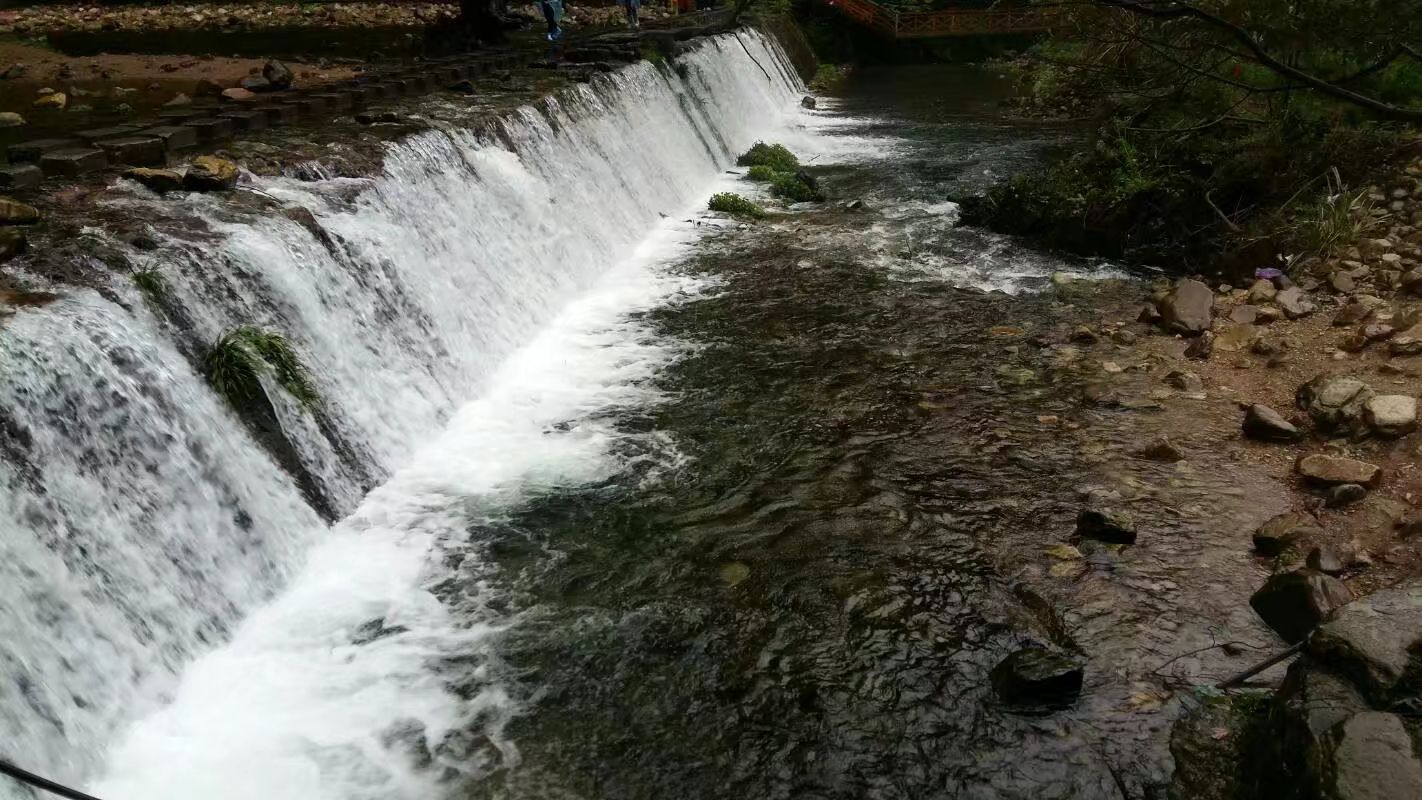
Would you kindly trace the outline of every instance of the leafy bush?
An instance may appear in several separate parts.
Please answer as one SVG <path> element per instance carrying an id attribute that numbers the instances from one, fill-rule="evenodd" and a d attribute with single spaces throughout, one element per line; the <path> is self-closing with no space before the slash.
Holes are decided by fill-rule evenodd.
<path id="1" fill-rule="evenodd" d="M 778 172 L 792 172 L 800 167 L 798 158 L 790 151 L 782 145 L 758 142 L 736 160 L 738 165 L 750 167 L 757 166 L 767 166 Z"/>
<path id="2" fill-rule="evenodd" d="M 774 180 L 781 174 L 771 167 L 763 164 L 759 164 L 749 168 L 746 177 L 750 180 L 758 182 L 769 182 Z"/>
<path id="3" fill-rule="evenodd" d="M 236 408 L 244 408 L 264 394 L 260 378 L 269 373 L 278 384 L 303 406 L 311 407 L 319 403 L 319 396 L 308 372 L 290 343 L 283 335 L 251 326 L 241 326 L 225 333 L 209 348 L 204 363 L 210 384 Z"/>
<path id="4" fill-rule="evenodd" d="M 756 219 L 764 218 L 767 214 L 761 206 L 738 194 L 726 192 L 716 194 L 711 197 L 708 205 L 710 210 L 728 214 L 732 216 Z"/>
<path id="5" fill-rule="evenodd" d="M 818 66 L 816 74 L 809 84 L 811 90 L 817 92 L 825 92 L 835 89 L 847 79 L 851 68 L 847 65 L 823 63 Z"/>
<path id="6" fill-rule="evenodd" d="M 774 178 L 771 184 L 771 191 L 773 195 L 784 198 L 792 202 L 806 202 L 823 200 L 824 198 L 813 183 L 800 174 L 781 173 Z"/>

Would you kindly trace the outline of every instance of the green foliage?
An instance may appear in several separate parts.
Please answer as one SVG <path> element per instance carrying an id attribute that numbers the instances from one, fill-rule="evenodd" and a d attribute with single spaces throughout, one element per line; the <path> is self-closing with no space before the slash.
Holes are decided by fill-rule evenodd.
<path id="1" fill-rule="evenodd" d="M 135 285 L 151 302 L 162 303 L 168 298 L 168 289 L 166 280 L 159 271 L 150 269 L 133 272 L 131 279 Z"/>
<path id="2" fill-rule="evenodd" d="M 666 56 L 660 49 L 650 46 L 642 46 L 641 51 L 642 57 L 649 62 L 653 64 L 660 65 L 666 61 Z"/>
<path id="3" fill-rule="evenodd" d="M 825 198 L 812 183 L 807 181 L 798 174 L 780 173 L 774 177 L 771 183 L 771 191 L 773 195 L 783 198 L 791 202 L 801 202 L 820 201 Z"/>
<path id="4" fill-rule="evenodd" d="M 245 408 L 263 395 L 261 377 L 268 374 L 299 403 L 308 408 L 319 404 L 319 396 L 309 374 L 291 344 L 283 335 L 251 326 L 242 326 L 226 332 L 210 347 L 203 362 L 211 385 L 236 408 Z"/>
<path id="5" fill-rule="evenodd" d="M 752 201 L 738 194 L 726 192 L 713 195 L 710 199 L 708 206 L 711 211 L 723 213 L 736 217 L 759 219 L 767 216 L 763 208 Z"/>
<path id="6" fill-rule="evenodd" d="M 822 63 L 817 68 L 816 74 L 809 84 L 809 88 L 815 92 L 827 92 L 836 89 L 846 81 L 850 73 L 850 65 Z"/>
<path id="7" fill-rule="evenodd" d="M 772 181 L 781 174 L 771 167 L 763 164 L 758 164 L 749 168 L 745 176 L 750 180 L 758 182 L 768 182 Z"/>
<path id="8" fill-rule="evenodd" d="M 758 142 L 738 158 L 737 164 L 741 166 L 767 166 L 778 172 L 792 172 L 799 168 L 798 158 L 790 151 L 782 145 Z"/>

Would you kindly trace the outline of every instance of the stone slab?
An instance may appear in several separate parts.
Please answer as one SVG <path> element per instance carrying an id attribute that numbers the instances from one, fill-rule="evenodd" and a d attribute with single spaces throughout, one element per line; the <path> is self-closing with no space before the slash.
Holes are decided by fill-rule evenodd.
<path id="1" fill-rule="evenodd" d="M 93 143 L 102 139 L 110 139 L 135 133 L 140 130 L 142 126 L 125 124 L 102 128 L 80 131 L 75 134 L 78 138 L 87 143 Z"/>
<path id="2" fill-rule="evenodd" d="M 40 159 L 40 166 L 46 176 L 75 177 L 107 168 L 108 160 L 103 150 L 95 148 L 72 147 L 45 152 Z"/>
<path id="3" fill-rule="evenodd" d="M 298 122 L 300 117 L 300 111 L 299 107 L 283 104 L 274 104 L 255 107 L 253 111 L 266 114 L 268 126 L 272 127 L 289 125 Z"/>
<path id="4" fill-rule="evenodd" d="M 353 99 L 349 94 L 342 92 L 324 92 L 311 95 L 312 99 L 318 99 L 325 103 L 326 109 L 333 112 L 346 111 L 352 110 L 353 106 Z"/>
<path id="5" fill-rule="evenodd" d="M 194 129 L 178 125 L 166 125 L 139 130 L 138 135 L 157 137 L 163 141 L 167 152 L 172 153 L 181 152 L 194 148 L 198 143 L 197 133 Z"/>
<path id="6" fill-rule="evenodd" d="M 232 121 L 236 130 L 245 132 L 262 130 L 267 128 L 269 124 L 269 118 L 266 111 L 252 110 L 235 110 L 224 112 L 219 115 L 219 119 L 228 119 Z"/>
<path id="7" fill-rule="evenodd" d="M 126 136 L 98 141 L 94 144 L 103 150 L 110 163 L 141 167 L 146 166 L 158 166 L 166 163 L 167 150 L 163 139 L 156 136 Z"/>
<path id="8" fill-rule="evenodd" d="M 194 130 L 200 143 L 206 143 L 220 141 L 231 138 L 235 131 L 235 124 L 229 119 L 212 117 L 185 121 L 183 126 Z"/>
<path id="9" fill-rule="evenodd" d="M 56 150 L 77 147 L 82 145 L 82 141 L 75 139 L 68 139 L 52 138 L 35 140 L 10 145 L 7 149 L 8 160 L 13 163 L 38 163 L 43 154 Z"/>

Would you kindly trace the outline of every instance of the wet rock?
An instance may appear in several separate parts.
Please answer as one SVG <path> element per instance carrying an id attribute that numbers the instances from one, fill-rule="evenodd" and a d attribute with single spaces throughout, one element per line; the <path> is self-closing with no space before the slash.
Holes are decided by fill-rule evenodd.
<path id="1" fill-rule="evenodd" d="M 48 108 L 58 110 L 64 110 L 68 104 L 68 99 L 67 95 L 61 92 L 52 92 L 41 96 L 32 103 L 36 108 Z"/>
<path id="2" fill-rule="evenodd" d="M 1367 424 L 1375 434 L 1383 437 L 1392 438 L 1403 436 L 1415 430 L 1417 426 L 1417 403 L 1415 398 L 1403 395 L 1376 395 L 1366 402 L 1364 408 L 1364 417 Z"/>
<path id="3" fill-rule="evenodd" d="M 39 221 L 40 217 L 39 211 L 34 207 L 6 197 L 0 197 L 0 225 L 26 225 L 33 224 Z"/>
<path id="4" fill-rule="evenodd" d="M 239 175 L 239 167 L 233 162 L 213 156 L 200 156 L 193 161 L 184 176 L 183 187 L 195 191 L 214 191 L 235 188 Z"/>
<path id="5" fill-rule="evenodd" d="M 1305 568 L 1274 575 L 1250 597 L 1250 605 L 1261 618 L 1286 641 L 1293 643 L 1300 641 L 1334 610 L 1346 604 L 1352 598 L 1346 586 L 1335 578 Z"/>
<path id="6" fill-rule="evenodd" d="M 1301 386 L 1296 393 L 1296 400 L 1300 408 L 1306 411 L 1317 426 L 1323 431 L 1345 433 L 1360 430 L 1363 426 L 1364 406 L 1373 395 L 1372 390 L 1360 380 L 1348 377 L 1324 376 L 1317 377 Z"/>
<path id="7" fill-rule="evenodd" d="M 1183 279 L 1175 285 L 1172 291 L 1157 303 L 1161 325 L 1170 331 L 1188 336 L 1196 336 L 1208 330 L 1213 320 L 1214 293 L 1203 283 L 1190 279 Z"/>
<path id="8" fill-rule="evenodd" d="M 1292 320 L 1308 316 L 1316 311 L 1316 307 L 1302 289 L 1298 287 L 1291 288 L 1279 291 L 1275 298 L 1275 302 L 1286 317 Z"/>
<path id="9" fill-rule="evenodd" d="M 1366 711 L 1351 716 L 1330 730 L 1314 757 L 1310 780 L 1315 796 L 1327 800 L 1392 800 L 1396 798 L 1422 798 L 1422 764 L 1414 750 L 1412 739 L 1398 716 L 1386 712 Z"/>
<path id="10" fill-rule="evenodd" d="M 1202 394 L 1204 390 L 1202 380 L 1195 373 L 1184 370 L 1172 370 L 1164 376 L 1165 383 L 1175 389 L 1191 394 Z"/>
<path id="11" fill-rule="evenodd" d="M 224 99 L 235 102 L 245 102 L 253 100 L 256 96 L 253 92 L 243 88 L 229 88 L 222 90 L 221 95 Z"/>
<path id="12" fill-rule="evenodd" d="M 291 70 L 278 60 L 270 60 L 263 66 L 262 75 L 269 83 L 274 90 L 284 90 L 291 87 L 295 77 Z"/>
<path id="13" fill-rule="evenodd" d="M 192 95 L 198 97 L 220 97 L 225 88 L 222 85 L 210 79 L 203 78 L 198 81 Z"/>
<path id="14" fill-rule="evenodd" d="M 384 747 L 408 757 L 417 768 L 426 768 L 432 764 L 433 759 L 429 749 L 425 724 L 417 719 L 410 718 L 397 721 L 381 733 L 381 742 Z"/>
<path id="15" fill-rule="evenodd" d="M 1259 527 L 1253 536 L 1253 543 L 1256 553 L 1267 556 L 1276 556 L 1300 540 L 1321 536 L 1323 532 L 1314 519 L 1309 515 L 1298 512 L 1286 512 L 1272 518 Z"/>
<path id="16" fill-rule="evenodd" d="M 1014 652 L 998 664 L 990 673 L 992 685 L 999 698 L 1007 703 L 1017 705 L 1068 705 L 1076 700 L 1082 687 L 1084 672 L 1084 661 L 1078 657 L 1037 648 L 1024 648 Z"/>
<path id="17" fill-rule="evenodd" d="M 802 108 L 809 109 L 817 109 L 817 99 L 808 95 L 802 98 L 801 103 Z"/>
<path id="18" fill-rule="evenodd" d="M 1332 549 L 1324 546 L 1316 546 L 1310 550 L 1305 562 L 1307 568 L 1329 575 L 1336 576 L 1340 575 L 1344 572 L 1345 566 L 1343 562 Z"/>
<path id="19" fill-rule="evenodd" d="M 1256 280 L 1249 289 L 1246 296 L 1246 300 L 1248 303 L 1256 306 L 1271 302 L 1275 299 L 1277 293 L 1277 289 L 1271 281 L 1262 278 Z"/>
<path id="20" fill-rule="evenodd" d="M 1207 360 L 1212 354 L 1216 335 L 1211 331 L 1202 331 L 1186 348 L 1183 355 L 1187 358 L 1197 360 Z"/>
<path id="21" fill-rule="evenodd" d="M 1380 590 L 1341 609 L 1310 638 L 1307 650 L 1314 658 L 1352 680 L 1364 694 L 1376 703 L 1387 704 L 1398 698 L 1422 692 L 1422 665 L 1414 654 L 1422 651 L 1422 580 L 1414 579 L 1405 583 Z"/>
<path id="22" fill-rule="evenodd" d="M 262 93 L 275 90 L 270 81 L 264 77 L 257 75 L 253 75 L 242 78 L 238 83 L 239 88 L 255 93 Z"/>
<path id="23" fill-rule="evenodd" d="M 28 246 L 28 239 L 22 231 L 11 228 L 0 228 L 0 263 L 6 262 L 25 251 Z"/>
<path id="24" fill-rule="evenodd" d="M 0 129 L 18 127 L 25 125 L 26 121 L 22 115 L 12 112 L 0 112 Z"/>
<path id="25" fill-rule="evenodd" d="M 1296 465 L 1296 471 L 1308 481 L 1314 484 L 1326 487 L 1343 484 L 1354 483 L 1369 488 L 1375 488 L 1381 476 L 1381 468 L 1369 463 L 1345 457 L 1320 454 L 1312 454 L 1300 458 Z"/>
<path id="26" fill-rule="evenodd" d="M 1261 404 L 1253 404 L 1246 411 L 1242 426 L 1243 432 L 1246 437 L 1260 441 L 1281 442 L 1290 442 L 1299 440 L 1303 435 L 1300 430 L 1272 408 Z"/>
<path id="27" fill-rule="evenodd" d="M 1166 462 L 1177 462 L 1185 459 L 1186 455 L 1165 436 L 1159 436 L 1136 450 L 1136 454 L 1141 457 L 1150 460 Z"/>
<path id="28" fill-rule="evenodd" d="M 183 182 L 183 174 L 174 170 L 147 168 L 132 168 L 123 173 L 124 177 L 131 179 L 160 194 L 181 189 Z"/>
<path id="29" fill-rule="evenodd" d="M 1330 487 L 1325 493 L 1325 506 L 1329 508 L 1338 508 L 1353 504 L 1365 498 L 1368 490 L 1361 485 L 1348 483 Z"/>
<path id="30" fill-rule="evenodd" d="M 1076 533 L 1080 538 L 1090 539 L 1119 544 L 1134 544 L 1137 539 L 1137 529 L 1134 520 L 1126 514 L 1106 509 L 1083 509 L 1078 516 L 1076 526 Z"/>

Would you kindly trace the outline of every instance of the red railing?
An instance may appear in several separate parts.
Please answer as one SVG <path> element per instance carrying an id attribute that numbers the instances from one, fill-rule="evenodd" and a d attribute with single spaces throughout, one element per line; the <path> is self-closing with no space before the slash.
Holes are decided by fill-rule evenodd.
<path id="1" fill-rule="evenodd" d="M 1047 10 L 1028 7 L 1001 9 L 948 9 L 936 11 L 903 13 L 870 0 L 823 0 L 847 17 L 884 35 L 896 38 L 925 38 L 1048 31 L 1053 17 Z"/>

